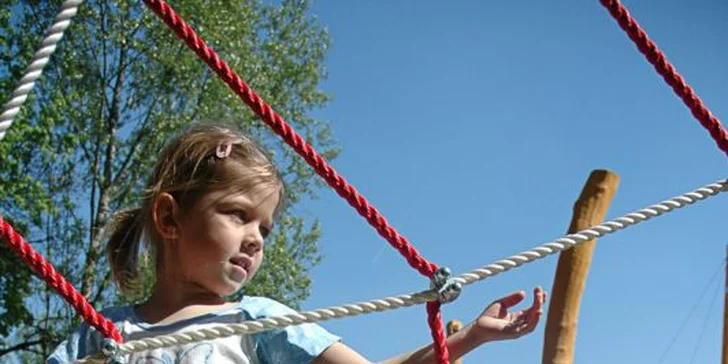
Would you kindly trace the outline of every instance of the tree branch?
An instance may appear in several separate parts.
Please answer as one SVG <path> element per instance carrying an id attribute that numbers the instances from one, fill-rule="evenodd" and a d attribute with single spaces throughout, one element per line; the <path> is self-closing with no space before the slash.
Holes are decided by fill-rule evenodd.
<path id="1" fill-rule="evenodd" d="M 150 120 L 153 113 L 153 109 L 156 105 L 159 99 L 159 93 L 157 93 L 154 98 L 146 114 L 145 119 L 142 123 L 138 132 L 129 147 L 129 150 L 124 159 L 118 171 L 111 184 L 112 186 L 116 186 L 124 174 L 128 167 L 135 153 L 136 149 L 141 142 L 144 136 Z"/>
<path id="2" fill-rule="evenodd" d="M 88 298 L 91 294 L 91 289 L 96 272 L 96 260 L 99 255 L 99 250 L 101 235 L 100 230 L 106 223 L 108 219 L 109 207 L 111 196 L 112 170 L 114 166 L 114 159 L 116 155 L 116 133 L 118 125 L 121 119 L 120 110 L 120 104 L 122 95 L 124 80 L 122 69 L 126 60 L 126 45 L 122 43 L 119 52 L 119 63 L 116 69 L 115 84 L 113 89 L 112 100 L 109 111 L 105 133 L 106 140 L 107 140 L 104 159 L 103 174 L 101 182 L 98 206 L 96 213 L 95 223 L 92 229 L 92 235 L 87 252 L 82 282 L 82 294 Z"/>
<path id="3" fill-rule="evenodd" d="M 0 349 L 0 357 L 16 351 L 19 351 L 28 350 L 30 347 L 38 345 L 43 343 L 43 340 L 38 339 L 40 340 L 33 340 L 18 344 L 8 348 Z"/>
<path id="4" fill-rule="evenodd" d="M 111 270 L 107 271 L 98 287 L 98 289 L 91 300 L 89 301 L 92 305 L 97 303 L 110 281 L 111 274 Z"/>

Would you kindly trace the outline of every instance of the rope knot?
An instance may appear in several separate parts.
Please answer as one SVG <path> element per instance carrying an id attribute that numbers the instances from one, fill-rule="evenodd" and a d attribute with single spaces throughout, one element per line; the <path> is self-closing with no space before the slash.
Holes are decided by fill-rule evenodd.
<path id="1" fill-rule="evenodd" d="M 446 267 L 442 267 L 435 272 L 431 278 L 430 289 L 436 291 L 439 303 L 446 303 L 451 302 L 458 298 L 462 290 L 462 284 L 453 279 L 450 269 Z"/>

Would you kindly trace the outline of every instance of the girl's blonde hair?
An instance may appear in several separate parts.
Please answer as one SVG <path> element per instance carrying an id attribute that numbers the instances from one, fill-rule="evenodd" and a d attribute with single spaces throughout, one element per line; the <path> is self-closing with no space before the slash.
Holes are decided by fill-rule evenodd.
<path id="1" fill-rule="evenodd" d="M 154 168 L 142 197 L 141 207 L 121 212 L 114 216 L 109 227 L 110 236 L 107 247 L 108 258 L 113 279 L 122 292 L 133 291 L 136 287 L 139 274 L 139 263 L 142 241 L 159 249 L 160 238 L 155 229 L 152 218 L 152 208 L 154 201 L 159 194 L 165 192 L 172 195 L 183 211 L 190 208 L 201 196 L 214 191 L 229 190 L 233 193 L 248 190 L 259 184 L 271 184 L 279 187 L 279 200 L 274 216 L 280 215 L 285 194 L 283 179 L 271 159 L 254 141 L 230 127 L 218 125 L 195 125 L 173 140 L 164 148 Z"/>

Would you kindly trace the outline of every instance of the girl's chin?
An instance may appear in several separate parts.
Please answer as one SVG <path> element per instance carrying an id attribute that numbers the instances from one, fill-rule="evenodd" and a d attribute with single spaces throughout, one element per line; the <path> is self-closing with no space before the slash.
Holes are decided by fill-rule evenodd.
<path id="1" fill-rule="evenodd" d="M 247 282 L 248 281 L 244 282 L 227 282 L 228 284 L 224 287 L 220 287 L 220 288 L 217 293 L 221 296 L 231 296 L 237 293 L 244 287 Z"/>

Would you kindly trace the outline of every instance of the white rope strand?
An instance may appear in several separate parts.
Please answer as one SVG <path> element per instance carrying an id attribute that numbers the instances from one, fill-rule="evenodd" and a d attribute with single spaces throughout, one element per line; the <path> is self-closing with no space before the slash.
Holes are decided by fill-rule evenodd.
<path id="1" fill-rule="evenodd" d="M 437 299 L 436 292 L 428 290 L 416 293 L 389 297 L 376 300 L 326 308 L 234 324 L 230 324 L 188 332 L 166 335 L 127 342 L 119 345 L 118 350 L 119 355 L 126 355 L 135 352 L 185 344 L 235 335 L 254 333 L 274 328 L 278 328 L 305 323 L 310 323 L 383 311 L 420 304 Z M 583 243 L 613 233 L 716 195 L 728 191 L 728 180 L 722 180 L 695 190 L 604 223 L 555 240 L 518 254 L 453 278 L 461 284 L 466 285 L 485 279 Z M 104 360 L 97 356 L 84 358 L 73 363 L 94 363 Z"/>
<path id="2" fill-rule="evenodd" d="M 344 305 L 261 319 L 233 324 L 228 324 L 187 332 L 165 335 L 127 342 L 119 345 L 117 351 L 118 355 L 126 355 L 136 352 L 187 344 L 205 340 L 209 340 L 236 335 L 255 333 L 275 328 L 279 328 L 306 323 L 319 322 L 334 319 L 390 310 L 420 304 L 437 298 L 436 293 L 429 291 L 407 295 L 402 295 Z M 105 358 L 99 354 L 85 358 L 72 363 L 103 363 Z"/>
<path id="3" fill-rule="evenodd" d="M 498 261 L 486 266 L 452 278 L 463 285 L 467 285 L 482 280 L 545 257 L 597 238 L 605 236 L 678 209 L 727 191 L 728 191 L 728 180 L 721 180 L 698 189 L 628 214 L 618 218 L 584 230 L 574 233 L 544 244 L 532 249 Z"/>
<path id="4" fill-rule="evenodd" d="M 28 95 L 33 88 L 36 80 L 41 76 L 43 69 L 56 49 L 57 45 L 63 37 L 63 33 L 70 24 L 72 18 L 76 15 L 78 7 L 82 4 L 84 0 L 67 0 L 62 4 L 60 12 L 57 15 L 53 24 L 47 29 L 45 38 L 42 42 L 40 47 L 34 55 L 18 83 L 9 100 L 5 105 L 0 115 L 0 141 L 2 140 L 12 123 L 14 118 L 19 112 L 22 105 L 26 100 Z"/>

